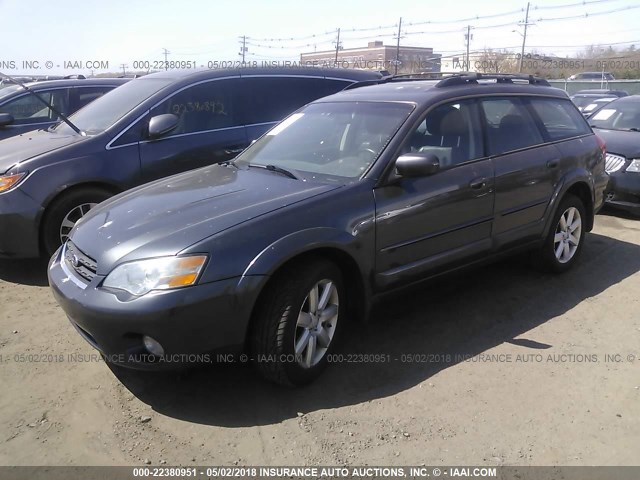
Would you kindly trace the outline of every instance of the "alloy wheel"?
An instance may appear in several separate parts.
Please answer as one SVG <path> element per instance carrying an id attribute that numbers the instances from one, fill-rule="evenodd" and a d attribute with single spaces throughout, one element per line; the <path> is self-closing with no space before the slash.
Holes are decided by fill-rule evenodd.
<path id="1" fill-rule="evenodd" d="M 315 284 L 308 293 L 298 316 L 294 338 L 294 350 L 298 363 L 304 368 L 310 368 L 318 364 L 324 356 L 335 334 L 339 310 L 339 299 L 338 290 L 334 282 L 324 279 Z"/>
<path id="2" fill-rule="evenodd" d="M 554 238 L 554 246 L 555 256 L 558 261 L 563 264 L 569 262 L 573 257 L 577 251 L 581 236 L 581 232 L 582 226 L 580 213 L 578 209 L 574 207 L 568 207 L 561 216 L 559 220 Z"/>
<path id="3" fill-rule="evenodd" d="M 60 226 L 60 235 L 61 243 L 64 244 L 68 238 L 70 232 L 73 227 L 78 220 L 88 213 L 88 211 L 97 205 L 97 203 L 84 203 L 77 206 L 67 213 L 63 219 Z"/>

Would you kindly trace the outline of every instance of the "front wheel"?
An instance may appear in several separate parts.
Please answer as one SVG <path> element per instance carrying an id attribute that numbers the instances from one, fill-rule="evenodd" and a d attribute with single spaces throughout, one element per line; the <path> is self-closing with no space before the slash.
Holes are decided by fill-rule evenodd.
<path id="1" fill-rule="evenodd" d="M 540 251 L 539 256 L 543 266 L 548 270 L 559 273 L 569 270 L 576 262 L 583 247 L 585 232 L 585 222 L 586 218 L 584 204 L 578 197 L 569 194 L 562 200 L 554 217 L 551 229 Z"/>
<path id="2" fill-rule="evenodd" d="M 346 301 L 341 272 L 334 264 L 320 259 L 287 268 L 274 277 L 264 293 L 253 320 L 251 347 L 252 358 L 259 371 L 266 379 L 284 385 L 297 386 L 309 383 L 318 377 L 326 366 L 328 355 L 333 351 L 345 321 L 345 311 Z"/>
<path id="3" fill-rule="evenodd" d="M 95 188 L 82 188 L 67 193 L 55 200 L 47 210 L 42 229 L 42 234 L 43 246 L 46 254 L 51 257 L 60 245 L 66 241 L 70 232 L 77 221 L 85 215 L 94 207 L 99 203 L 112 196 L 110 193 L 104 190 Z"/>

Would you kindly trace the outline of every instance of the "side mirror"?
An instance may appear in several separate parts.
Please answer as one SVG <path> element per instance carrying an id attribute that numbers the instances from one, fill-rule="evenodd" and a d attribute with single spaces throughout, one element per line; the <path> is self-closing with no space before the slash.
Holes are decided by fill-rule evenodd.
<path id="1" fill-rule="evenodd" d="M 148 133 L 148 137 L 151 139 L 156 139 L 168 133 L 177 127 L 179 121 L 179 117 L 174 114 L 163 114 L 152 117 L 149 122 Z"/>
<path id="2" fill-rule="evenodd" d="M 432 175 L 440 169 L 440 162 L 437 156 L 432 153 L 408 153 L 400 156 L 396 161 L 396 170 L 399 175 L 403 177 L 419 177 Z"/>
<path id="3" fill-rule="evenodd" d="M 0 127 L 3 127 L 12 124 L 14 121 L 14 117 L 11 115 L 7 113 L 0 113 Z"/>

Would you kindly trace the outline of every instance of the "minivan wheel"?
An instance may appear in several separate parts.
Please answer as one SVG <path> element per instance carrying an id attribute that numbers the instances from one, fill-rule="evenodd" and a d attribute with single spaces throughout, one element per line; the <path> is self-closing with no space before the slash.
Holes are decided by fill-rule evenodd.
<path id="1" fill-rule="evenodd" d="M 253 362 L 262 376 L 269 380 L 283 385 L 296 386 L 307 384 L 318 377 L 326 366 L 328 357 L 335 347 L 345 322 L 345 311 L 346 301 L 341 272 L 333 263 L 321 260 L 315 260 L 287 268 L 274 277 L 262 296 L 254 317 L 250 348 Z"/>
<path id="2" fill-rule="evenodd" d="M 571 268 L 578 258 L 583 246 L 585 231 L 585 221 L 586 217 L 583 203 L 578 197 L 568 194 L 563 199 L 554 217 L 552 226 L 540 252 L 540 256 L 544 267 L 548 270 L 559 273 L 566 271 Z"/>
<path id="3" fill-rule="evenodd" d="M 92 188 L 93 189 L 85 188 L 72 191 L 55 200 L 47 210 L 43 225 L 42 236 L 45 253 L 50 257 L 55 252 L 60 245 L 66 241 L 71 230 L 77 221 L 87 213 L 92 208 L 101 202 L 112 196 L 112 194 L 105 190 Z"/>

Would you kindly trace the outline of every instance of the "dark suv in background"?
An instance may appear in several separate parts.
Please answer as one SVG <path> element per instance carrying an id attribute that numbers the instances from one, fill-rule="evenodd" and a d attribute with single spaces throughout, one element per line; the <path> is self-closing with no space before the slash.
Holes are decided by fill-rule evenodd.
<path id="1" fill-rule="evenodd" d="M 0 90 L 0 140 L 33 130 L 42 129 L 47 129 L 59 121 L 58 115 L 32 94 L 19 85 L 11 85 Z M 111 78 L 97 79 L 71 79 L 37 82 L 25 84 L 31 91 L 36 93 L 59 112 L 66 116 L 70 115 L 106 93 L 127 82 L 127 79 Z"/>
<path id="2" fill-rule="evenodd" d="M 559 273 L 575 265 L 602 201 L 606 183 L 604 147 L 564 92 L 535 77 L 455 75 L 440 81 L 395 81 L 352 89 L 312 102 L 277 125 L 233 161 L 188 172 L 141 186 L 101 204 L 83 217 L 51 260 L 48 272 L 53 293 L 80 334 L 111 362 L 139 368 L 176 367 L 176 359 L 209 352 L 228 349 L 244 349 L 266 378 L 284 384 L 305 384 L 319 375 L 347 322 L 366 316 L 375 296 L 459 268 L 531 248 L 542 266 Z"/>
<path id="3" fill-rule="evenodd" d="M 140 184 L 180 172 L 232 159 L 282 118 L 310 101 L 339 91 L 355 82 L 379 80 L 383 76 L 380 72 L 338 69 L 310 68 L 243 68 L 232 70 L 182 71 L 157 73 L 133 80 L 88 105 L 70 118 L 75 127 L 62 123 L 51 129 L 13 137 L 0 143 L 0 256 L 33 257 L 43 251 L 50 256 L 65 239 L 76 221 L 95 205 L 115 194 Z"/>

